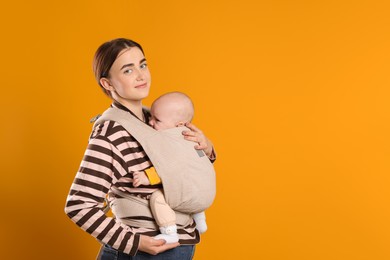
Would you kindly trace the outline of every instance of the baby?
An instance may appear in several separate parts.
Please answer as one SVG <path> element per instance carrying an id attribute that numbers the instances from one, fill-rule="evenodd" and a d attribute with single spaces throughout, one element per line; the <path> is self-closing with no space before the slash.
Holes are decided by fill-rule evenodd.
<path id="1" fill-rule="evenodd" d="M 191 122 L 194 114 L 194 108 L 191 99 L 183 93 L 177 92 L 171 92 L 161 96 L 154 101 L 151 108 L 151 118 L 149 123 L 155 130 L 163 130 L 180 126 L 184 126 L 186 122 Z M 160 230 L 161 234 L 155 237 L 155 239 L 164 239 L 168 243 L 174 243 L 178 241 L 175 212 L 166 204 L 163 193 L 159 190 L 152 195 L 153 199 L 150 200 L 151 205 L 150 206 Z M 137 187 L 141 185 L 152 185 L 161 183 L 161 181 L 153 166 L 152 167 L 143 171 L 133 173 L 133 186 Z M 196 227 L 200 233 L 204 233 L 207 229 L 204 212 L 194 214 L 192 216 L 196 224 Z"/>

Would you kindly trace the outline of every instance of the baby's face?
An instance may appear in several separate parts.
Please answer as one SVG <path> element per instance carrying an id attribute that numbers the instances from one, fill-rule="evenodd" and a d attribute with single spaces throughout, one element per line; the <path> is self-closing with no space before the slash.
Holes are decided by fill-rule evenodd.
<path id="1" fill-rule="evenodd" d="M 154 129 L 158 130 L 162 130 L 176 127 L 177 122 L 175 122 L 175 116 L 169 108 L 168 110 L 168 106 L 161 105 L 157 104 L 156 104 L 152 106 L 151 111 L 151 118 L 149 122 L 149 123 Z"/>

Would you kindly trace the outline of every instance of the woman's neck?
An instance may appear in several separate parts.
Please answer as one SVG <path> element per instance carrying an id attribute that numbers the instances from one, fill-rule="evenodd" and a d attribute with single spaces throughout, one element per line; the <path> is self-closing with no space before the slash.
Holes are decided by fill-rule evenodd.
<path id="1" fill-rule="evenodd" d="M 140 120 L 144 121 L 144 117 L 142 109 L 142 101 L 132 101 L 119 98 L 120 99 L 116 99 L 117 103 L 118 102 L 127 108 L 137 116 Z"/>

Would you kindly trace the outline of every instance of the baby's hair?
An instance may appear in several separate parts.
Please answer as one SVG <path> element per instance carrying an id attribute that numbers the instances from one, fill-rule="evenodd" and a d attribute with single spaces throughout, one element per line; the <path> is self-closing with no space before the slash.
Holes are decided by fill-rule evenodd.
<path id="1" fill-rule="evenodd" d="M 181 105 L 184 105 L 184 109 L 183 107 L 180 111 L 177 111 L 180 118 L 179 120 L 182 121 L 190 122 L 193 118 L 194 114 L 194 105 L 191 99 L 187 94 L 177 91 L 172 91 L 174 92 L 169 92 L 164 94 L 159 97 L 153 102 L 152 106 L 158 102 L 164 100 L 165 98 L 172 97 L 180 100 Z"/>

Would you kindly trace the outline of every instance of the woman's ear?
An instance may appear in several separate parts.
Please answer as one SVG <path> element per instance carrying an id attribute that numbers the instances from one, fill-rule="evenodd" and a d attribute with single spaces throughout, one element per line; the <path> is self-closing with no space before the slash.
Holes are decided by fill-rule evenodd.
<path id="1" fill-rule="evenodd" d="M 104 77 L 100 79 L 100 83 L 103 87 L 104 88 L 109 91 L 113 91 L 114 89 L 114 88 L 111 84 L 109 80 L 110 79 L 108 79 Z"/>

